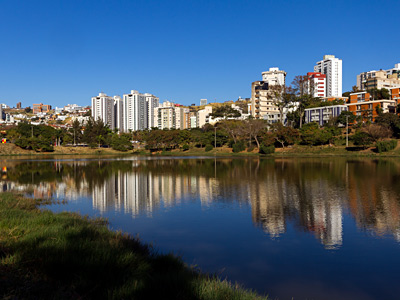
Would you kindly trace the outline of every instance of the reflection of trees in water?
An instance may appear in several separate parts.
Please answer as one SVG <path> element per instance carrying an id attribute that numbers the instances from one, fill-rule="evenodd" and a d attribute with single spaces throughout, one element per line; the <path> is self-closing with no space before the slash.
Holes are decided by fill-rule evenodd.
<path id="1" fill-rule="evenodd" d="M 300 230 L 314 233 L 327 248 L 333 248 L 342 244 L 342 227 L 343 209 L 347 207 L 356 220 L 359 227 L 365 230 L 372 230 L 378 234 L 391 233 L 398 239 L 400 222 L 399 185 L 399 162 L 395 160 L 344 159 L 339 158 L 321 159 L 270 159 L 248 158 L 222 158 L 220 159 L 160 159 L 138 160 L 44 161 L 23 161 L 9 163 L 7 179 L 22 184 L 47 184 L 49 190 L 56 190 L 63 184 L 78 193 L 84 190 L 92 194 L 94 206 L 101 210 L 112 207 L 136 214 L 142 212 L 150 213 L 161 205 L 174 206 L 183 201 L 196 201 L 199 197 L 202 205 L 209 205 L 213 202 L 221 202 L 251 205 L 253 222 L 261 227 L 274 238 L 286 232 L 287 222 L 291 222 Z"/>

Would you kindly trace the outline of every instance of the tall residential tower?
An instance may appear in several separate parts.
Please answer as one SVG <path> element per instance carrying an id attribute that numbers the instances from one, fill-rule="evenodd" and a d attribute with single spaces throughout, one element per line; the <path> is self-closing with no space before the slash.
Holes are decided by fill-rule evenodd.
<path id="1" fill-rule="evenodd" d="M 342 60 L 337 58 L 333 55 L 324 55 L 323 60 L 317 62 L 314 68 L 314 72 L 322 73 L 326 75 L 326 97 L 342 97 Z"/>

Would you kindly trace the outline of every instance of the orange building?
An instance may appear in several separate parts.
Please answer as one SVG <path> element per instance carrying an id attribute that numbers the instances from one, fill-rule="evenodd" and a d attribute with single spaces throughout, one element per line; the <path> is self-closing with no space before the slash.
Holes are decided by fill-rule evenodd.
<path id="1" fill-rule="evenodd" d="M 395 100 L 396 102 L 396 104 L 400 104 L 400 88 L 392 88 L 391 90 L 390 88 L 391 96 L 391 100 Z"/>
<path id="2" fill-rule="evenodd" d="M 373 123 L 378 115 L 378 111 L 381 109 L 383 113 L 390 112 L 394 112 L 394 108 L 396 104 L 396 101 L 387 99 L 377 100 L 371 100 L 371 95 L 366 92 L 359 92 L 350 94 L 349 100 L 347 104 L 348 110 L 357 116 L 361 116 L 364 121 L 371 120 Z"/>
<path id="3" fill-rule="evenodd" d="M 50 111 L 52 109 L 51 105 L 45 105 L 42 103 L 38 104 L 33 104 L 33 113 L 36 114 L 42 112 L 46 112 L 46 113 Z"/>

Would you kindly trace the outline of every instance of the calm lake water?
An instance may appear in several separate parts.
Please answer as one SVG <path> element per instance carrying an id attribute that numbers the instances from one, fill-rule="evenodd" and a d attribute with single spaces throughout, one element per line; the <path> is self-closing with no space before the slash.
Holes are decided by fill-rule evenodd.
<path id="1" fill-rule="evenodd" d="M 151 243 L 162 253 L 172 252 L 181 256 L 188 264 L 198 266 L 202 271 L 216 273 L 223 277 L 264 294 L 268 294 L 274 299 L 398 299 L 400 295 L 398 275 L 400 263 L 400 160 L 347 159 L 343 158 L 310 159 L 216 158 L 149 158 L 145 157 L 105 158 L 81 158 L 19 159 L 1 157 L 0 162 L 2 169 L 1 190 L 19 190 L 35 197 L 67 200 L 66 204 L 53 205 L 45 208 L 55 211 L 74 211 L 91 216 L 101 216 L 110 219 L 110 228 L 138 235 L 142 241 Z"/>

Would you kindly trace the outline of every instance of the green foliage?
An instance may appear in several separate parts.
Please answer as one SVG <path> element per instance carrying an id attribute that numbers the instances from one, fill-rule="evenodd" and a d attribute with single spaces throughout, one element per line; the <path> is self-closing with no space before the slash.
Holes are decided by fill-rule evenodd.
<path id="1" fill-rule="evenodd" d="M 277 142 L 281 144 L 282 147 L 295 144 L 299 139 L 299 131 L 296 129 L 289 127 L 284 126 L 280 123 L 277 123 L 272 126 L 273 137 Z"/>
<path id="2" fill-rule="evenodd" d="M 340 135 L 341 132 L 340 129 L 334 126 L 327 126 L 321 130 L 318 124 L 314 122 L 310 123 L 306 123 L 300 130 L 302 144 L 309 145 L 324 145 L 333 142 L 334 137 Z"/>
<path id="3" fill-rule="evenodd" d="M 92 120 L 94 119 L 90 117 L 86 124 L 82 140 L 90 146 L 92 147 L 96 145 L 100 146 L 105 145 L 110 145 L 111 141 L 111 131 L 105 123 L 100 119 L 96 120 Z"/>
<path id="4" fill-rule="evenodd" d="M 352 138 L 355 145 L 364 147 L 365 148 L 373 143 L 373 138 L 367 133 L 363 131 L 357 131 L 353 136 Z"/>
<path id="5" fill-rule="evenodd" d="M 339 124 L 346 125 L 348 118 L 348 123 L 350 124 L 355 122 L 356 121 L 356 117 L 352 112 L 348 111 L 342 111 L 340 115 L 337 117 L 336 124 Z"/>
<path id="6" fill-rule="evenodd" d="M 184 144 L 182 147 L 183 152 L 184 151 L 188 151 L 190 148 L 188 144 Z"/>
<path id="7" fill-rule="evenodd" d="M 209 151 L 213 150 L 214 147 L 212 145 L 208 144 L 207 146 L 206 144 L 205 151 L 205 152 L 209 152 Z"/>
<path id="8" fill-rule="evenodd" d="M 134 149 L 130 140 L 131 135 L 129 134 L 123 134 L 117 135 L 119 134 L 115 134 L 112 136 L 111 145 L 112 149 L 119 151 L 126 151 Z"/>
<path id="9" fill-rule="evenodd" d="M 400 137 L 400 119 L 398 115 L 390 113 L 382 113 L 376 118 L 375 123 L 386 126 L 392 130 L 394 136 L 398 138 Z"/>
<path id="10" fill-rule="evenodd" d="M 275 147 L 274 145 L 270 145 L 268 146 L 264 144 L 261 144 L 260 146 L 259 153 L 264 154 L 271 154 L 275 152 Z"/>
<path id="11" fill-rule="evenodd" d="M 397 140 L 391 140 L 387 141 L 378 141 L 376 144 L 377 151 L 380 153 L 385 152 L 387 152 L 396 148 L 397 146 Z"/>
<path id="12" fill-rule="evenodd" d="M 317 123 L 313 122 L 305 124 L 304 124 L 302 128 L 300 130 L 301 140 L 302 144 L 309 145 L 314 145 L 318 143 L 319 130 L 319 126 Z"/>
<path id="13" fill-rule="evenodd" d="M 60 134 L 59 131 L 49 126 L 43 125 L 32 125 L 26 122 L 20 122 L 16 128 L 11 132 L 11 134 L 15 140 L 15 144 L 20 147 L 24 149 L 33 150 L 40 152 L 49 152 L 54 150 L 53 146 Z"/>
<path id="14" fill-rule="evenodd" d="M 21 137 L 15 141 L 15 145 L 16 145 L 24 149 L 37 151 L 38 152 L 50 152 L 54 150 L 53 146 L 50 141 L 46 139 L 42 139 L 34 137 L 27 138 L 25 137 Z"/>
<path id="15" fill-rule="evenodd" d="M 244 151 L 246 149 L 245 142 L 243 141 L 239 141 L 235 143 L 234 143 L 232 147 L 234 153 L 238 153 Z"/>
<path id="16" fill-rule="evenodd" d="M 214 118 L 237 118 L 241 116 L 241 113 L 237 110 L 233 108 L 229 105 L 221 105 L 223 106 L 216 107 L 210 115 L 211 116 Z"/>
<path id="17" fill-rule="evenodd" d="M 385 88 L 379 89 L 373 88 L 366 91 L 371 95 L 371 97 L 372 99 L 377 100 L 386 99 L 390 99 L 390 94 L 389 90 Z"/>

